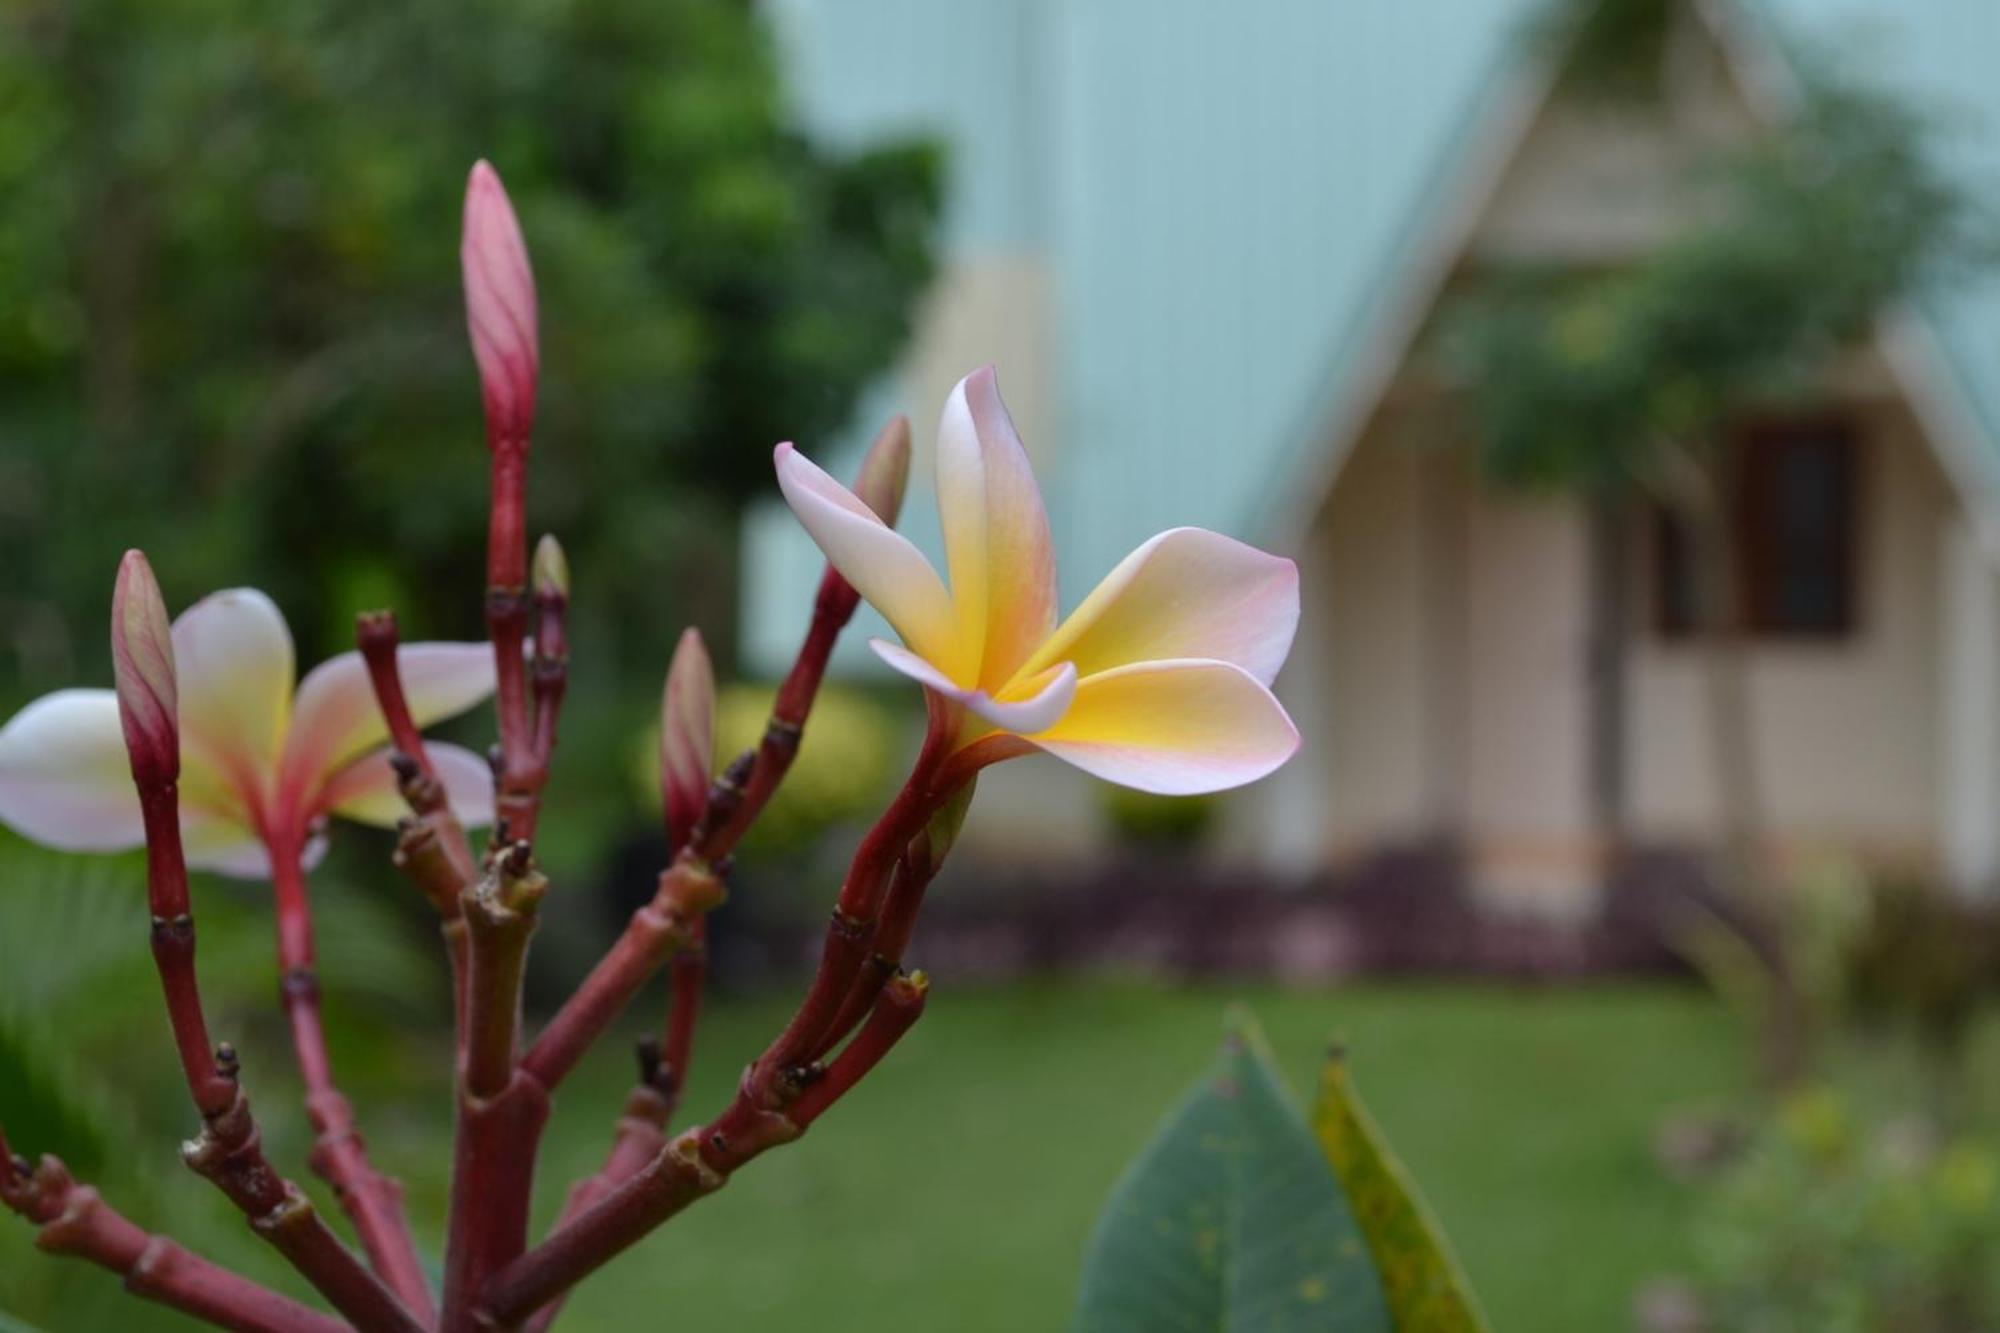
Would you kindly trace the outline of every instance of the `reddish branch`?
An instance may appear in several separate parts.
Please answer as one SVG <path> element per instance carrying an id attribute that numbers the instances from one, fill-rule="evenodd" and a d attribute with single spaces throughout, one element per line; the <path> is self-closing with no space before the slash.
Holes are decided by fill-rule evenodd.
<path id="1" fill-rule="evenodd" d="M 886 1055 L 922 1014 L 929 983 L 921 973 L 897 977 L 885 987 L 867 1024 L 831 1064 L 781 1110 L 760 1110 L 739 1101 L 712 1124 L 677 1137 L 642 1169 L 572 1221 L 498 1273 L 485 1290 L 483 1312 L 501 1328 L 528 1317 L 693 1202 L 721 1188 L 736 1170 L 771 1148 L 797 1139 Z"/>
<path id="2" fill-rule="evenodd" d="M 639 1080 L 630 1093 L 615 1127 L 612 1147 L 598 1173 L 579 1181 L 572 1189 L 557 1222 L 558 1228 L 580 1215 L 624 1181 L 639 1172 L 668 1146 L 668 1132 L 684 1093 L 707 972 L 706 921 L 696 920 L 688 944 L 675 954 L 670 965 L 672 987 L 664 1041 L 648 1036 L 638 1043 Z M 560 1299 L 543 1308 L 526 1326 L 527 1333 L 545 1333 L 561 1310 Z"/>
<path id="3" fill-rule="evenodd" d="M 357 620 L 357 642 L 393 746 L 392 758 L 401 792 L 412 813 L 400 827 L 393 863 L 437 909 L 451 970 L 456 1033 L 463 1033 L 467 947 L 461 905 L 462 894 L 476 882 L 479 873 L 467 836 L 451 808 L 446 791 L 410 712 L 398 664 L 399 630 L 393 611 L 366 612 Z"/>
<path id="4" fill-rule="evenodd" d="M 36 1245 L 44 1252 L 87 1260 L 121 1277 L 127 1291 L 217 1326 L 245 1333 L 339 1333 L 347 1324 L 307 1308 L 251 1280 L 200 1258 L 163 1236 L 148 1233 L 109 1206 L 94 1188 L 76 1182 L 58 1159 L 45 1155 L 37 1165 L 13 1154 L 0 1133 L 0 1203 L 37 1227 Z"/>
<path id="5" fill-rule="evenodd" d="M 479 884 L 465 895 L 463 909 L 469 944 L 465 1023 L 460 1060 L 455 1149 L 442 1327 L 450 1333 L 473 1329 L 470 1302 L 488 1274 L 524 1248 L 536 1142 L 548 1112 L 548 1099 L 537 1084 L 518 1073 L 515 1066 L 522 978 L 528 945 L 548 882 L 533 866 L 526 843 L 516 842 L 497 852 Z"/>
<path id="6" fill-rule="evenodd" d="M 434 1312 L 430 1290 L 407 1221 L 400 1184 L 378 1172 L 370 1162 L 349 1101 L 337 1088 L 323 1030 L 310 905 L 298 847 L 276 837 L 270 842 L 282 997 L 305 1093 L 305 1106 L 316 1135 L 309 1164 L 333 1187 L 373 1266 L 409 1309 L 428 1322 Z"/>
<path id="7" fill-rule="evenodd" d="M 596 1201 L 579 1208 L 544 1241 L 504 1268 L 486 1289 L 486 1309 L 503 1324 L 525 1318 L 558 1299 L 571 1285 L 697 1199 L 720 1188 L 735 1169 L 770 1148 L 795 1139 L 886 1054 L 921 1012 L 927 981 L 897 973 L 875 988 L 868 1020 L 828 1066 L 815 1059 L 833 1043 L 850 997 L 864 980 L 890 878 L 935 815 L 963 791 L 984 764 L 1012 751 L 1004 743 L 953 749 L 957 717 L 938 707 L 911 778 L 858 848 L 841 892 L 815 981 L 785 1031 L 747 1070 L 737 1094 L 715 1121 L 659 1146 L 641 1168 L 620 1182 L 601 1172 L 593 1191 Z M 900 955 L 922 886 L 936 868 L 932 857 L 912 862 L 911 890 L 889 919 L 890 945 Z M 644 1113 L 630 1129 L 632 1151 L 650 1138 L 652 1122 Z M 651 1103 L 635 1094 L 635 1100 L 649 1113 Z M 675 866 L 690 864 L 692 849 Z"/>
<path id="8" fill-rule="evenodd" d="M 910 840 L 894 871 L 872 939 L 872 949 L 816 1052 L 822 1055 L 846 1037 L 871 1012 L 885 984 L 900 971 L 926 889 L 942 862 L 926 832 Z"/>
<path id="9" fill-rule="evenodd" d="M 748 1069 L 736 1102 L 747 1109 L 774 1111 L 787 1100 L 809 1061 L 831 1043 L 834 1025 L 871 952 L 878 915 L 890 879 L 905 848 L 956 791 L 950 757 L 955 721 L 934 707 L 932 725 L 907 784 L 857 847 L 828 925 L 819 966 L 801 1004 L 783 1032 Z"/>
<path id="10" fill-rule="evenodd" d="M 545 1028 L 521 1060 L 521 1070 L 551 1092 L 624 1009 L 645 982 L 667 958 L 690 944 L 700 918 L 722 902 L 723 882 L 709 866 L 690 853 L 683 853 L 661 877 L 654 898 L 635 912 L 625 931 Z"/>
<path id="11" fill-rule="evenodd" d="M 112 645 L 121 721 L 144 824 L 153 952 L 186 1085 L 204 1124 L 200 1136 L 182 1149 L 189 1166 L 212 1181 L 244 1214 L 254 1231 L 279 1250 L 332 1305 L 360 1329 L 413 1333 L 423 1327 L 396 1296 L 341 1243 L 298 1188 L 278 1173 L 263 1155 L 257 1126 L 239 1085 L 235 1050 L 211 1045 L 194 966 L 196 938 L 180 832 L 177 787 L 180 763 L 174 664 L 164 605 L 145 558 L 135 551 L 126 555 L 114 596 Z"/>

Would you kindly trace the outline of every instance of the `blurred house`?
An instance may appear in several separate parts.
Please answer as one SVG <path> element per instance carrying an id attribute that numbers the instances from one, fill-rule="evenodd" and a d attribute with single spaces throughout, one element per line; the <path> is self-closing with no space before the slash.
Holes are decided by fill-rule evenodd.
<path id="1" fill-rule="evenodd" d="M 1494 491 L 1478 481 L 1451 390 L 1419 350 L 1438 303 L 1484 268 L 1524 258 L 1603 266 L 1645 251 L 1689 217 L 1685 164 L 1783 110 L 1795 58 L 1865 50 L 1867 71 L 1947 114 L 1952 158 L 1973 179 L 2000 178 L 2000 9 L 1987 0 L 1776 0 L 1692 6 L 1670 40 L 1658 104 L 1613 112 L 1560 91 L 1551 51 L 1524 38 L 1528 0 L 1426 0 L 1421 4 L 1176 0 L 774 0 L 769 4 L 808 125 L 842 142 L 927 127 L 952 145 L 949 261 L 900 376 L 880 389 L 875 416 L 905 409 L 925 442 L 951 381 L 991 360 L 1049 494 L 1068 607 L 1138 541 L 1174 523 L 1209 525 L 1299 559 L 1306 598 L 1298 648 L 1278 687 L 1306 737 L 1297 762 L 1228 802 L 1223 850 L 1299 869 L 1440 838 L 1463 847 L 1480 887 L 1565 904 L 1593 884 L 1608 839 L 1695 844 L 1717 828 L 1697 661 L 1674 617 L 1677 556 L 1650 521 L 1631 525 L 1628 646 L 1615 688 L 1591 669 L 1589 524 L 1583 504 Z M 1828 374 L 1818 402 L 1795 416 L 1746 424 L 1763 507 L 1746 538 L 1758 579 L 1751 709 L 1771 826 L 1788 848 L 1840 846 L 1985 884 L 2000 871 L 2000 602 L 1991 537 L 2000 518 L 2000 288 L 1988 283 L 1884 314 L 1880 335 Z M 1052 761 L 1027 761 L 991 774 L 970 837 L 994 855 L 1045 856 L 1102 838 L 1101 800 Z M 754 516 L 746 538 L 746 662 L 773 674 L 789 661 L 820 562 L 780 505 Z M 904 528 L 934 551 L 935 524 L 921 479 Z M 846 444 L 806 441 L 839 473 L 875 422 Z"/>

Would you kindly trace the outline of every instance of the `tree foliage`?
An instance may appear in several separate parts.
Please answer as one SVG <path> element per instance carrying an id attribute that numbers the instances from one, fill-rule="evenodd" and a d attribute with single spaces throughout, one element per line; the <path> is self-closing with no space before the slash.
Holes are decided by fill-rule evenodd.
<path id="1" fill-rule="evenodd" d="M 1824 76 L 1807 81 L 1790 122 L 1717 162 L 1705 183 L 1713 206 L 1709 218 L 1632 264 L 1604 272 L 1516 271 L 1504 275 L 1469 305 L 1453 331 L 1452 353 L 1468 381 L 1486 463 L 1498 478 L 1529 483 L 1601 485 L 1657 480 L 1657 446 L 1701 444 L 1728 416 L 1747 405 L 1784 399 L 1806 389 L 1831 355 L 1861 340 L 1883 309 L 1949 270 L 1981 259 L 1989 248 L 1986 221 L 1971 196 L 1930 156 L 1925 118 L 1889 96 Z"/>
<path id="2" fill-rule="evenodd" d="M 123 546 L 148 545 L 177 600 L 242 581 L 267 585 L 293 612 L 309 654 L 339 645 L 354 609 L 392 601 L 414 609 L 428 636 L 475 628 L 483 521 L 479 400 L 458 291 L 457 205 L 470 162 L 485 155 L 504 170 L 540 264 L 545 375 L 538 434 L 536 526 L 560 530 L 591 593 L 584 607 L 626 660 L 658 665 L 686 607 L 665 590 L 690 579 L 714 601 L 730 579 L 731 507 L 765 478 L 774 441 L 824 439 L 906 337 L 911 304 L 930 273 L 941 163 L 922 141 L 844 154 L 810 142 L 791 124 L 767 34 L 738 0 L 371 0 L 265 5 L 236 0 L 42 0 L 0 15 L 0 501 L 0 681 L 69 679 L 92 670 L 108 579 Z"/>

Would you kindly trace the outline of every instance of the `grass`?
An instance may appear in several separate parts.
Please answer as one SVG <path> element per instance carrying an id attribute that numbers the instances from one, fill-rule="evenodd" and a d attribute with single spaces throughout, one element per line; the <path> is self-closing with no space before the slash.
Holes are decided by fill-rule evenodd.
<path id="1" fill-rule="evenodd" d="M 1101 983 L 940 994 L 907 1045 L 805 1143 L 765 1158 L 668 1232 L 623 1259 L 574 1301 L 568 1328 L 627 1330 L 634 1309 L 670 1312 L 684 1329 L 752 1327 L 766 1333 L 838 1333 L 896 1327 L 1003 1333 L 1063 1327 L 1089 1228 L 1118 1174 L 1211 1056 L 1225 1002 L 1240 995 L 1254 1006 L 1298 1091 L 1307 1088 L 1329 1035 L 1349 1041 L 1362 1088 L 1449 1228 L 1498 1328 L 1595 1331 L 1624 1325 L 1635 1283 L 1674 1264 L 1684 1242 L 1684 1198 L 1652 1165 L 1648 1144 L 1662 1108 L 1729 1095 L 1741 1065 L 1726 1019 L 1693 992 L 1658 989 L 1538 991 L 1458 987 L 1365 987 L 1317 992 L 1189 990 Z M 551 1146 L 552 1178 L 565 1181 L 593 1166 L 625 1075 L 602 1062 L 563 1098 L 563 1132 Z M 692 1106 L 717 1105 L 740 1062 L 783 1015 L 775 1003 L 720 1008 L 708 1028 Z"/>
<path id="2" fill-rule="evenodd" d="M 1739 1090 L 1741 1058 L 1727 1016 L 1692 990 L 1651 987 L 1540 990 L 1438 985 L 1170 990 L 1139 983 L 1099 982 L 936 993 L 930 1013 L 899 1052 L 804 1143 L 760 1159 L 725 1190 L 616 1263 L 576 1297 L 561 1327 L 574 1330 L 757 1328 L 762 1333 L 840 1333 L 898 1327 L 1008 1333 L 1064 1327 L 1082 1250 L 1103 1197 L 1170 1104 L 1207 1064 L 1228 999 L 1248 1000 L 1301 1091 L 1330 1035 L 1348 1042 L 1361 1088 L 1450 1231 L 1497 1328 L 1584 1333 L 1625 1326 L 1635 1284 L 1677 1266 L 1691 1200 L 1653 1167 L 1648 1144 L 1662 1110 L 1727 1100 Z M 373 1062 L 344 1052 L 344 1065 L 383 1086 L 354 1088 L 380 1162 L 403 1175 L 427 1228 L 443 1214 L 443 1091 L 409 1088 L 406 1063 L 384 1051 Z M 554 1208 L 571 1179 L 595 1167 L 629 1075 L 623 1060 L 600 1053 L 563 1090 L 545 1161 L 543 1208 Z M 717 1106 L 742 1062 L 784 1016 L 779 999 L 714 1003 L 703 1033 L 690 1106 Z M 0 1227 L 0 1310 L 27 1255 L 19 1227 Z M 267 1122 L 287 1105 L 277 1052 L 257 1067 Z M 93 1328 L 106 1311 L 95 1303 L 85 1323 L 38 1311 L 49 1330 Z M 278 1133 L 273 1148 L 295 1162 L 298 1142 Z"/>

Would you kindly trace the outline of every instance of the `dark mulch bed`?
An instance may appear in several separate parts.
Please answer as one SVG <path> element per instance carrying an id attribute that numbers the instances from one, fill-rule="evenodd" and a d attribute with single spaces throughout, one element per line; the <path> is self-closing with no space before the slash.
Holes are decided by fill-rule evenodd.
<path id="1" fill-rule="evenodd" d="M 1172 857 L 1126 857 L 1065 877 L 956 867 L 951 890 L 926 907 L 910 960 L 957 978 L 999 979 L 1077 971 L 1134 970 L 1172 979 L 1259 977 L 1305 980 L 1350 976 L 1448 975 L 1527 980 L 1670 974 L 1686 968 L 1668 942 L 1671 925 L 1695 898 L 1708 898 L 1700 872 L 1686 856 L 1635 852 L 1614 868 L 1599 911 L 1585 921 L 1495 910 L 1468 893 L 1460 857 L 1447 846 L 1391 851 L 1302 883 L 1279 884 L 1260 874 L 1196 869 Z M 718 918 L 713 943 L 720 980 L 750 981 L 761 974 L 808 970 L 821 944 L 822 921 L 756 920 L 748 911 L 733 921 Z"/>

